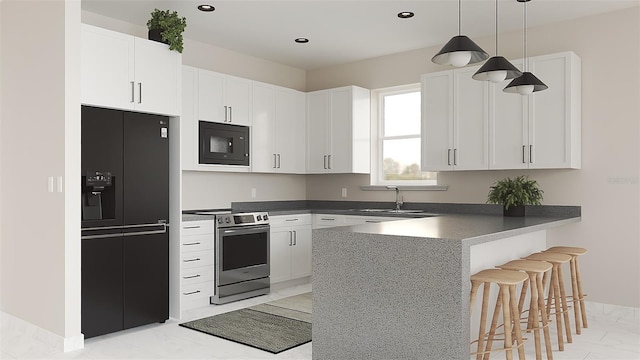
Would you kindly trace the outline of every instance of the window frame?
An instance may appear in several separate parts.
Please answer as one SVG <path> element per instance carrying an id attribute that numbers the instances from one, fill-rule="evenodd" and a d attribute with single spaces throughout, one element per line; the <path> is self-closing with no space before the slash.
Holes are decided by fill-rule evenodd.
<path id="1" fill-rule="evenodd" d="M 372 155 L 370 182 L 371 186 L 415 186 L 425 187 L 438 185 L 436 173 L 436 179 L 424 180 L 384 180 L 383 157 L 383 141 L 388 140 L 416 139 L 416 137 L 421 140 L 422 132 L 422 125 L 418 135 L 403 135 L 384 137 L 384 97 L 389 96 L 418 92 L 420 95 L 421 91 L 420 83 L 414 83 L 405 85 L 376 89 L 372 91 L 372 99 L 375 104 L 372 107 L 372 120 L 375 119 L 375 126 L 372 126 Z"/>

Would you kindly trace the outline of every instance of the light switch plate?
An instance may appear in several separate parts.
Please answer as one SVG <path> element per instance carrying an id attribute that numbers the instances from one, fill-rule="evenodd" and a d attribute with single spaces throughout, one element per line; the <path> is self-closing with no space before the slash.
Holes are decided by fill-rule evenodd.
<path id="1" fill-rule="evenodd" d="M 343 198 L 346 198 L 347 196 L 347 188 L 342 188 L 342 194 L 341 194 Z"/>

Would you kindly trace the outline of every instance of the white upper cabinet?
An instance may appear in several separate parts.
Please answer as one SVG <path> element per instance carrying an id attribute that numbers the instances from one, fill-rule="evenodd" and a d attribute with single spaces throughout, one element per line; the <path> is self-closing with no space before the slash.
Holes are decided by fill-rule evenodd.
<path id="1" fill-rule="evenodd" d="M 184 170 L 197 170 L 198 166 L 198 131 L 197 108 L 198 74 L 198 69 L 187 66 L 182 66 L 182 114 L 180 119 L 181 157 L 181 168 Z"/>
<path id="2" fill-rule="evenodd" d="M 370 91 L 356 86 L 348 86 L 333 89 L 311 92 L 307 94 L 307 173 L 370 173 Z"/>
<path id="3" fill-rule="evenodd" d="M 488 122 L 489 116 L 488 87 L 487 83 L 474 80 L 471 77 L 478 67 L 471 67 L 463 69 L 451 70 L 421 76 L 422 106 L 422 161 L 421 168 L 425 171 L 468 170 L 477 170 L 488 169 Z"/>
<path id="4" fill-rule="evenodd" d="M 253 82 L 252 133 L 251 139 L 252 143 L 252 172 L 289 173 L 305 173 L 306 150 L 305 141 L 305 95 L 301 92 L 268 84 Z"/>
<path id="5" fill-rule="evenodd" d="M 580 59 L 572 52 L 562 53 L 529 58 L 529 70 L 550 87 L 548 89 L 528 96 L 504 93 L 501 87 L 495 87 L 492 94 L 494 99 L 494 115 L 491 119 L 491 130 L 490 169 L 520 169 L 524 168 L 535 169 L 572 168 L 579 169 L 581 165 L 581 68 Z"/>
<path id="6" fill-rule="evenodd" d="M 167 45 L 89 25 L 83 24 L 81 38 L 81 103 L 88 105 L 169 115 L 180 115 L 181 53 L 169 50 Z"/>
<path id="7" fill-rule="evenodd" d="M 230 123 L 238 125 L 251 125 L 250 111 L 251 103 L 251 81 L 249 80 L 210 71 L 199 69 L 198 82 L 198 116 L 199 120 L 224 123 Z"/>

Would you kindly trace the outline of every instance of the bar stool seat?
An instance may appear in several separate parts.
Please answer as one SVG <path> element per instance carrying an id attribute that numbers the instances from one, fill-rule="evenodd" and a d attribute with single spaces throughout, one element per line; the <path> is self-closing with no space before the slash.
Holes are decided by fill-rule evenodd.
<path id="1" fill-rule="evenodd" d="M 572 344 L 572 339 L 569 320 L 568 308 L 566 299 L 566 295 L 561 265 L 570 262 L 571 256 L 566 254 L 550 252 L 542 252 L 532 254 L 524 258 L 527 260 L 544 261 L 552 264 L 551 277 L 546 309 L 548 317 L 552 306 L 552 301 L 555 308 L 556 323 L 558 342 L 558 347 L 560 351 L 564 351 L 563 328 L 563 319 L 564 321 L 564 329 L 566 334 L 567 342 Z M 543 286 L 546 284 L 547 274 L 543 278 Z"/>
<path id="2" fill-rule="evenodd" d="M 530 299 L 529 314 L 527 324 L 527 331 L 533 331 L 534 333 L 536 360 L 542 360 L 540 332 L 542 327 L 544 336 L 546 355 L 548 360 L 552 360 L 553 357 L 548 326 L 549 322 L 544 301 L 544 294 L 543 275 L 553 268 L 552 264 L 544 261 L 522 260 L 513 260 L 496 267 L 501 269 L 522 271 L 526 272 L 529 278 L 525 281 L 518 304 L 519 311 L 522 313 L 528 284 L 531 292 Z M 542 325 L 538 324 L 541 317 Z"/>
<path id="3" fill-rule="evenodd" d="M 519 322 L 520 314 L 518 308 L 516 297 L 516 286 L 525 282 L 528 278 L 527 274 L 518 271 L 494 269 L 485 269 L 471 276 L 470 313 L 472 312 L 473 306 L 477 292 L 480 286 L 484 284 L 483 291 L 482 308 L 481 312 L 476 356 L 477 360 L 489 358 L 501 308 L 504 325 L 504 349 L 497 350 L 505 350 L 505 355 L 507 360 L 513 359 L 513 349 L 512 330 L 515 335 L 516 345 L 518 352 L 518 358 L 523 360 L 525 356 L 521 330 Z M 488 333 L 486 331 L 486 323 L 488 312 L 488 305 L 491 283 L 497 284 L 500 290 L 497 299 L 490 329 Z M 485 336 L 487 338 L 485 347 Z M 514 325 L 512 329 L 512 321 Z"/>
<path id="4" fill-rule="evenodd" d="M 576 327 L 576 333 L 581 334 L 581 321 L 582 323 L 582 327 L 588 328 L 588 324 L 584 299 L 585 295 L 582 288 L 581 275 L 578 261 L 578 257 L 587 253 L 587 249 L 579 247 L 557 246 L 544 250 L 547 252 L 551 252 L 567 254 L 571 256 L 570 266 L 572 287 L 572 300 L 574 304 L 574 311 Z"/>

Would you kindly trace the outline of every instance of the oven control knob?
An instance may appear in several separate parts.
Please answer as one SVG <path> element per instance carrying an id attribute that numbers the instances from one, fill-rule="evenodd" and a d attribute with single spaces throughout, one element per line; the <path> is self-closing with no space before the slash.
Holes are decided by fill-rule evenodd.
<path id="1" fill-rule="evenodd" d="M 230 218 L 228 217 L 226 217 L 225 220 L 226 223 L 230 223 Z"/>
<path id="2" fill-rule="evenodd" d="M 263 220 L 267 221 L 268 220 L 268 216 L 266 213 L 263 217 Z"/>
<path id="3" fill-rule="evenodd" d="M 222 218 L 218 218 L 218 223 L 221 224 L 222 224 L 223 221 Z"/>
<path id="4" fill-rule="evenodd" d="M 263 220 L 262 219 L 262 216 L 261 215 L 257 215 L 257 216 L 256 220 L 259 221 Z"/>

